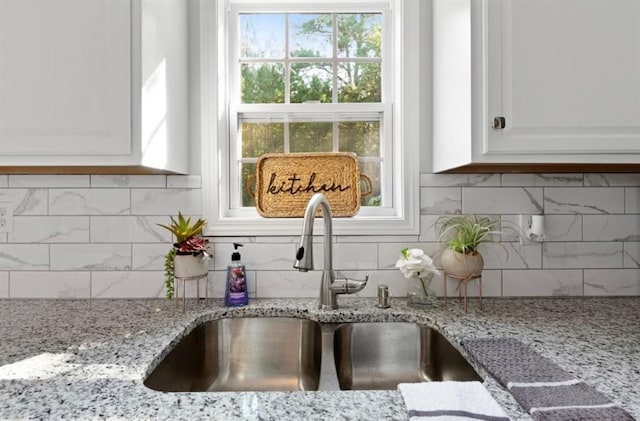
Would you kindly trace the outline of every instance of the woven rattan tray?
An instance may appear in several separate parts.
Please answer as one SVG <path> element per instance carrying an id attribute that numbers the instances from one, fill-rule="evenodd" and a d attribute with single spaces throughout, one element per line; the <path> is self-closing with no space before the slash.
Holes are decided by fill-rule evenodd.
<path id="1" fill-rule="evenodd" d="M 317 192 L 325 194 L 331 206 L 333 217 L 347 217 L 355 215 L 359 210 L 361 197 L 359 165 L 355 155 L 351 153 L 292 153 L 288 154 L 267 154 L 260 157 L 257 163 L 255 187 L 256 210 L 264 217 L 302 217 L 309 199 Z"/>

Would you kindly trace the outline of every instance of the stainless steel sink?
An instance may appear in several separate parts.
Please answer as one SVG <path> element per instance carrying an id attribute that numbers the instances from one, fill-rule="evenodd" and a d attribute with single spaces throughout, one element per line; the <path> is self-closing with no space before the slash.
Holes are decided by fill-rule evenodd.
<path id="1" fill-rule="evenodd" d="M 161 391 L 288 391 L 317 390 L 319 384 L 322 353 L 321 327 L 317 322 L 292 318 L 231 318 L 210 321 L 198 326 L 184 338 L 178 344 L 161 362 L 144 382 L 147 387 Z"/>
<path id="2" fill-rule="evenodd" d="M 266 317 L 262 318 L 233 318 L 210 321 L 198 326 L 178 343 L 159 364 L 144 382 L 151 389 L 170 392 L 191 391 L 282 391 L 396 389 L 398 383 L 449 380 L 480 380 L 479 376 L 455 348 L 438 332 L 426 326 L 404 322 L 374 323 L 323 324 L 303 319 Z"/>
<path id="3" fill-rule="evenodd" d="M 335 330 L 334 345 L 334 355 L 339 385 L 341 390 L 386 389 L 395 389 L 398 383 L 451 380 L 462 381 L 482 380 L 471 366 L 453 346 L 438 332 L 428 327 L 412 323 L 392 323 L 355 323 L 342 325 Z"/>

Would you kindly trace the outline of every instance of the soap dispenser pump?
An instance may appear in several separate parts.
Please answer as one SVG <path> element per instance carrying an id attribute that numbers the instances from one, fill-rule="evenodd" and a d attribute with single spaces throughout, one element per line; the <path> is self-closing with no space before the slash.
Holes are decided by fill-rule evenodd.
<path id="1" fill-rule="evenodd" d="M 244 306 L 248 304 L 248 296 L 246 274 L 244 265 L 241 261 L 241 256 L 237 248 L 244 246 L 239 243 L 233 243 L 234 247 L 234 251 L 232 254 L 230 263 L 227 267 L 225 299 L 225 306 L 232 307 Z"/>

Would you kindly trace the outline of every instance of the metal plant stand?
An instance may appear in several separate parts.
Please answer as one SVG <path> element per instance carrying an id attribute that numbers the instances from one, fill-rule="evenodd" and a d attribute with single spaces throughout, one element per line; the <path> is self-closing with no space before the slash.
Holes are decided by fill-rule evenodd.
<path id="1" fill-rule="evenodd" d="M 179 290 L 180 280 L 182 283 L 182 294 L 183 314 L 186 310 L 186 285 L 187 281 L 196 281 L 196 298 L 200 299 L 200 280 L 204 279 L 205 304 L 208 304 L 209 300 L 208 295 L 208 274 L 201 275 L 192 277 L 178 277 L 174 276 L 174 287 L 176 303 L 176 307 L 178 306 Z"/>
<path id="2" fill-rule="evenodd" d="M 446 305 L 447 299 L 447 278 L 449 277 L 456 280 L 458 282 L 456 288 L 459 292 L 459 296 L 463 295 L 462 294 L 461 286 L 464 284 L 464 310 L 467 315 L 467 284 L 471 281 L 478 279 L 479 301 L 479 306 L 482 311 L 482 274 L 476 274 L 463 278 L 452 275 L 444 272 L 443 280 L 444 284 L 444 302 Z"/>

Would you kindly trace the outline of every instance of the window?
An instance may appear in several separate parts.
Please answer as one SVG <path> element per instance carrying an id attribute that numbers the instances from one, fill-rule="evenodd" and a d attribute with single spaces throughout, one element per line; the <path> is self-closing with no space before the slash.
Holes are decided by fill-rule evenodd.
<path id="1" fill-rule="evenodd" d="M 383 140 L 392 136 L 384 133 L 385 127 L 391 127 L 391 107 L 385 100 L 387 90 L 383 85 L 389 60 L 383 60 L 383 45 L 386 41 L 388 9 L 359 12 L 314 11 L 301 13 L 292 4 L 290 12 L 253 12 L 250 7 L 232 4 L 230 19 L 230 150 L 231 154 L 230 177 L 234 181 L 230 192 L 232 209 L 255 206 L 247 180 L 255 171 L 255 164 L 261 154 L 276 152 L 353 152 L 359 157 L 361 170 L 372 180 L 372 196 L 363 198 L 361 206 L 388 206 L 391 186 L 382 184 L 392 178 L 391 167 L 392 149 L 384 147 Z"/>
<path id="2" fill-rule="evenodd" d="M 273 228 L 278 226 L 283 234 L 298 234 L 300 223 L 294 220 L 270 220 L 269 225 L 257 215 L 250 181 L 260 154 L 277 152 L 354 152 L 360 162 L 360 169 L 372 182 L 372 194 L 362 199 L 360 212 L 353 219 L 335 221 L 336 233 L 417 233 L 416 212 L 408 212 L 407 201 L 416 207 L 417 181 L 407 182 L 407 168 L 418 171 L 403 147 L 401 79 L 402 67 L 394 64 L 399 56 L 400 20 L 394 18 L 392 6 L 398 7 L 403 3 L 398 0 L 341 2 L 334 0 L 315 2 L 284 0 L 271 2 L 239 0 L 229 0 L 201 11 L 202 21 L 203 127 L 203 182 L 205 215 L 210 221 L 210 234 L 274 234 Z M 215 127 L 204 117 L 217 115 Z M 211 46 L 217 47 L 217 55 L 212 54 Z M 218 85 L 213 86 L 217 69 Z"/>

